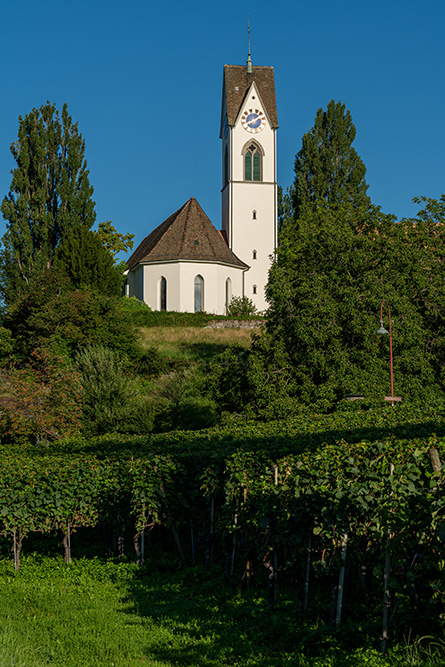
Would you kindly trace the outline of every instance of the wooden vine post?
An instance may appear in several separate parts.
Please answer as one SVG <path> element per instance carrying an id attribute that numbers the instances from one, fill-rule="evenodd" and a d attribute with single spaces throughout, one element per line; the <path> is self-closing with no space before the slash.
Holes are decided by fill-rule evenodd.
<path id="1" fill-rule="evenodd" d="M 385 655 L 388 640 L 389 616 L 389 612 L 391 604 L 391 599 L 389 587 L 391 560 L 391 541 L 392 539 L 390 521 L 388 515 L 386 531 L 385 556 L 384 577 L 383 613 L 382 616 L 382 635 L 380 645 L 381 654 Z M 392 489 L 392 478 L 394 471 L 394 464 L 390 463 L 389 476 L 389 483 L 390 487 L 389 492 L 389 500 L 391 499 L 393 494 Z"/>
<path id="2" fill-rule="evenodd" d="M 346 556 L 348 536 L 347 530 L 342 536 L 341 545 L 341 557 L 342 563 L 340 568 L 339 577 L 337 596 L 336 622 L 336 626 L 339 626 L 341 621 L 342 605 L 344 585 L 345 567 Z"/>

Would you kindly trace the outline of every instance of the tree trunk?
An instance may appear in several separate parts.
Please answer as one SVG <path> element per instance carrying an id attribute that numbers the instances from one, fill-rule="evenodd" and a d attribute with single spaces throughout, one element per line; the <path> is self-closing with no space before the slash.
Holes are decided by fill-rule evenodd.
<path id="1" fill-rule="evenodd" d="M 17 531 L 15 528 L 13 531 L 13 546 L 12 550 L 13 552 L 14 566 L 16 571 L 19 571 L 20 567 L 20 558 L 22 546 L 24 535 L 21 534 L 21 531 L 19 531 L 19 535 L 17 537 Z"/>
<path id="2" fill-rule="evenodd" d="M 134 535 L 133 540 L 134 549 L 135 553 L 135 561 L 136 565 L 141 566 L 142 562 L 141 549 L 141 532 L 137 531 Z"/>
<path id="3" fill-rule="evenodd" d="M 70 525 L 68 524 L 66 529 L 63 533 L 62 539 L 62 543 L 64 550 L 64 562 L 70 565 L 71 561 L 71 547 L 70 538 L 71 534 Z"/>

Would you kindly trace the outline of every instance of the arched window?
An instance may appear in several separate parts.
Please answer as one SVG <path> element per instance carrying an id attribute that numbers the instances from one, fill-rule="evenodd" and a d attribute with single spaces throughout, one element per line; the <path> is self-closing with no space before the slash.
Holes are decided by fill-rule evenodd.
<path id="1" fill-rule="evenodd" d="M 257 212 L 258 211 L 254 210 L 252 212 L 252 220 L 257 220 Z"/>
<path id="2" fill-rule="evenodd" d="M 224 155 L 224 171 L 223 169 L 224 177 L 224 181 L 223 185 L 227 184 L 229 180 L 229 164 L 228 149 L 226 145 Z"/>
<path id="3" fill-rule="evenodd" d="M 260 148 L 256 143 L 253 142 L 248 144 L 244 150 L 244 181 L 262 181 L 262 152 Z"/>
<path id="4" fill-rule="evenodd" d="M 167 309 L 167 283 L 166 278 L 162 276 L 160 280 L 160 310 L 162 311 L 166 311 Z"/>
<path id="5" fill-rule="evenodd" d="M 252 259 L 255 260 L 257 259 L 257 251 L 255 250 L 253 250 L 252 255 Z"/>
<path id="6" fill-rule="evenodd" d="M 225 288 L 226 288 L 225 297 L 225 302 L 226 310 L 232 298 L 232 282 L 230 278 L 227 278 Z"/>
<path id="7" fill-rule="evenodd" d="M 203 276 L 197 275 L 194 280 L 194 312 L 200 312 L 203 310 L 204 298 L 204 281 Z"/>
<path id="8" fill-rule="evenodd" d="M 252 291 L 255 296 L 257 293 L 257 286 L 255 285 L 253 285 Z"/>

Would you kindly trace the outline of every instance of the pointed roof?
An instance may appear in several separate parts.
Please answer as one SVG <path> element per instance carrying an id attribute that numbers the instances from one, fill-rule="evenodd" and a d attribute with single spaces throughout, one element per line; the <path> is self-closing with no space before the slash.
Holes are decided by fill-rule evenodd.
<path id="1" fill-rule="evenodd" d="M 235 124 L 238 115 L 247 93 L 252 83 L 255 82 L 267 115 L 273 128 L 278 128 L 278 122 L 275 91 L 274 75 L 274 71 L 273 67 L 265 66 L 252 66 L 252 73 L 248 72 L 248 68 L 244 65 L 224 65 L 224 91 L 228 120 L 228 124 L 232 126 Z"/>
<path id="2" fill-rule="evenodd" d="M 218 232 L 195 198 L 191 197 L 182 207 L 163 222 L 142 241 L 127 261 L 128 270 L 132 270 L 138 263 L 158 262 L 179 260 L 204 262 L 216 262 L 247 269 L 247 265 L 238 258 L 228 247 L 221 233 Z"/>

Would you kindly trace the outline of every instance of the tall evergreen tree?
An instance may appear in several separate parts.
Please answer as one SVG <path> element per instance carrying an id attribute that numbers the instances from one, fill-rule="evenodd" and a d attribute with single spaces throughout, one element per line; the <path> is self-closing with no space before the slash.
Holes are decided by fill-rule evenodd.
<path id="1" fill-rule="evenodd" d="M 11 145 L 11 151 L 17 165 L 14 170 L 9 195 L 3 199 L 1 210 L 7 222 L 7 231 L 3 238 L 0 267 L 4 297 L 7 303 L 13 303 L 21 294 L 26 292 L 33 280 L 53 264 L 54 254 L 59 242 L 68 231 L 81 224 L 90 229 L 95 220 L 95 204 L 92 199 L 93 189 L 89 181 L 89 174 L 84 156 L 86 143 L 79 132 L 77 123 L 73 123 L 65 104 L 60 117 L 55 105 L 48 103 L 38 109 L 34 109 L 23 118 L 19 117 L 18 140 Z"/>
<path id="2" fill-rule="evenodd" d="M 103 244 L 98 234 L 88 230 L 85 226 L 81 225 L 70 230 L 61 241 L 55 253 L 54 266 L 58 269 L 67 277 L 72 288 L 91 290 L 107 296 L 120 296 L 123 275 L 119 265 L 115 265 L 113 254 Z"/>
<path id="3" fill-rule="evenodd" d="M 294 169 L 295 173 L 295 180 L 290 192 L 291 196 L 293 218 L 297 219 L 315 210 L 318 206 L 335 208 L 351 205 L 355 208 L 362 207 L 368 209 L 371 204 L 370 198 L 366 194 L 368 186 L 365 180 L 366 167 L 352 145 L 356 135 L 356 130 L 349 112 L 342 103 L 331 100 L 325 112 L 321 107 L 317 112 L 314 125 L 303 137 L 301 149 L 296 156 Z"/>

